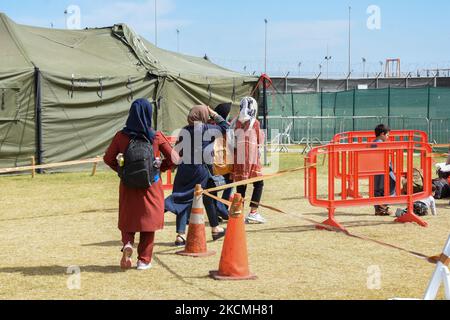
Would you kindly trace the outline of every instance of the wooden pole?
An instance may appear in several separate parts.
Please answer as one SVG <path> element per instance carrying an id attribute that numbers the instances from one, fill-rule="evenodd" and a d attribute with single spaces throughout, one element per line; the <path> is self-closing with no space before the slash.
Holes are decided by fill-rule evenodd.
<path id="1" fill-rule="evenodd" d="M 35 172 L 36 174 L 35 167 L 36 165 L 35 156 L 33 156 L 31 157 L 32 161 L 32 179 L 36 178 L 35 177 Z"/>
<path id="2" fill-rule="evenodd" d="M 95 176 L 97 169 L 98 164 L 96 161 L 93 165 L 93 167 L 92 171 L 91 176 Z"/>

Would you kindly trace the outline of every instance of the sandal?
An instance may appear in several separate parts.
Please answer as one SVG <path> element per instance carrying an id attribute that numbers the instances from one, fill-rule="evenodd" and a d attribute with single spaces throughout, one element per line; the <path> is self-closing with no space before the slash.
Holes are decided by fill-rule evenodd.
<path id="1" fill-rule="evenodd" d="M 226 233 L 226 229 L 222 230 L 224 231 L 217 232 L 213 232 L 212 235 L 213 241 L 216 241 L 224 237 Z"/>
<path id="2" fill-rule="evenodd" d="M 179 235 L 178 234 L 175 242 L 175 246 L 180 247 L 182 247 L 186 245 L 186 240 L 183 236 Z"/>
<path id="3" fill-rule="evenodd" d="M 388 209 L 390 208 L 382 207 L 378 209 L 377 209 L 375 213 L 375 216 L 390 216 L 391 214 L 390 210 Z"/>

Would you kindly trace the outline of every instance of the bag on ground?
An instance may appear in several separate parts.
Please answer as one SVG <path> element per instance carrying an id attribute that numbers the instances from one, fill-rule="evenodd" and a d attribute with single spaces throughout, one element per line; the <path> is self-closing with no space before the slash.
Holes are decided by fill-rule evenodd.
<path id="1" fill-rule="evenodd" d="M 436 190 L 434 198 L 437 199 L 442 199 L 449 198 L 450 196 L 450 185 L 446 179 L 436 179 L 432 181 L 433 184 L 436 188 Z"/>

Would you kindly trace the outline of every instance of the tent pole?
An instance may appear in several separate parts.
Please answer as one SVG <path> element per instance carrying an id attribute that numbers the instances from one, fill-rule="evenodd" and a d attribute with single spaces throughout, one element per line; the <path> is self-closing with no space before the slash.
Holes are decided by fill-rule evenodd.
<path id="1" fill-rule="evenodd" d="M 42 160 L 43 162 L 42 156 L 43 152 L 42 147 L 42 119 L 41 114 L 42 116 L 41 103 L 41 79 L 39 67 L 35 67 L 35 117 L 36 121 L 35 126 L 36 126 L 35 130 L 36 134 L 36 155 L 37 165 L 43 165 Z M 40 174 L 42 173 L 42 168 L 36 171 Z"/>

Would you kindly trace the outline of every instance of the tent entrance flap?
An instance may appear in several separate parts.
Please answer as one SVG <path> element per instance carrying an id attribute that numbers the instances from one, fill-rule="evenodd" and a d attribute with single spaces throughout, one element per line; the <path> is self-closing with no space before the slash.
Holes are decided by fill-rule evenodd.
<path id="1" fill-rule="evenodd" d="M 35 68 L 35 72 L 34 76 L 35 82 L 35 116 L 36 122 L 35 126 L 36 138 L 36 156 L 37 164 L 40 165 L 42 164 L 42 158 L 43 154 L 42 145 L 42 120 L 41 97 L 41 76 L 39 68 Z M 41 169 L 37 172 L 41 173 Z"/>

